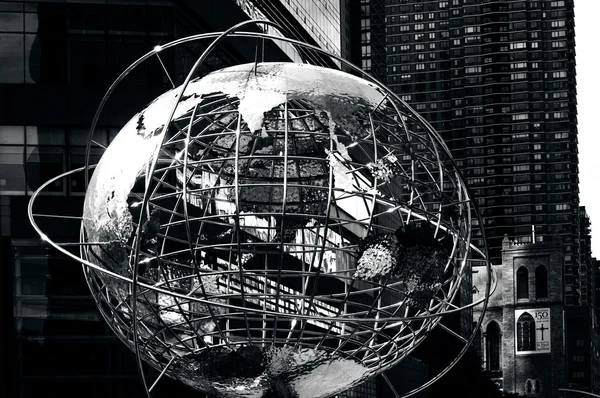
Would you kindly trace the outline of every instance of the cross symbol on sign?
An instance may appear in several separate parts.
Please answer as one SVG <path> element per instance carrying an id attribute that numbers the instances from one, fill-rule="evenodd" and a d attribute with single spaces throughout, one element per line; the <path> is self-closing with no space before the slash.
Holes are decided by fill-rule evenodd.
<path id="1" fill-rule="evenodd" d="M 544 340 L 544 330 L 548 330 L 548 328 L 545 328 L 543 324 L 542 324 L 540 328 L 536 329 L 541 331 L 541 340 Z"/>

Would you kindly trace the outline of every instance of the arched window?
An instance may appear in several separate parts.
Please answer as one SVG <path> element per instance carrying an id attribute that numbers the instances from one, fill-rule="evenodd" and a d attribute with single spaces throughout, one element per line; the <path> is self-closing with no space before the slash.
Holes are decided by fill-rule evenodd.
<path id="1" fill-rule="evenodd" d="M 531 379 L 527 379 L 525 385 L 525 393 L 529 395 L 533 393 L 533 384 Z"/>
<path id="2" fill-rule="evenodd" d="M 486 362 L 488 371 L 495 371 L 500 370 L 500 348 L 501 340 L 500 329 L 499 325 L 495 322 L 491 322 L 488 326 L 486 330 L 486 350 L 487 358 Z"/>
<path id="3" fill-rule="evenodd" d="M 523 313 L 519 318 L 517 322 L 517 351 L 535 351 L 535 322 L 532 316 L 527 313 Z"/>
<path id="4" fill-rule="evenodd" d="M 525 383 L 525 393 L 528 395 L 536 395 L 541 393 L 541 383 L 539 379 L 527 379 Z"/>
<path id="5" fill-rule="evenodd" d="M 536 298 L 548 298 L 548 283 L 547 272 L 546 268 L 542 265 L 541 265 L 536 268 L 535 274 L 536 294 Z"/>
<path id="6" fill-rule="evenodd" d="M 528 279 L 528 270 L 524 267 L 520 267 L 517 272 L 517 299 L 525 299 L 529 298 Z"/>

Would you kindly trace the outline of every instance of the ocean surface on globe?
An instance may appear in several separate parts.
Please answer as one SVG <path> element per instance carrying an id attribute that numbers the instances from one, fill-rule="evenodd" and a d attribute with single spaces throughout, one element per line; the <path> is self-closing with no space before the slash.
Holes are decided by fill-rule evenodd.
<path id="1" fill-rule="evenodd" d="M 121 340 L 134 350 L 134 319 L 141 358 L 159 371 L 213 397 L 327 397 L 357 385 L 400 362 L 427 336 L 456 294 L 466 268 L 470 238 L 471 210 L 463 183 L 442 140 L 418 115 L 378 85 L 344 72 L 304 64 L 282 63 L 253 63 L 222 69 L 190 82 L 183 94 L 180 87 L 167 91 L 130 119 L 105 151 L 90 180 L 84 203 L 81 257 L 107 271 L 87 269 L 86 276 L 101 313 Z"/>

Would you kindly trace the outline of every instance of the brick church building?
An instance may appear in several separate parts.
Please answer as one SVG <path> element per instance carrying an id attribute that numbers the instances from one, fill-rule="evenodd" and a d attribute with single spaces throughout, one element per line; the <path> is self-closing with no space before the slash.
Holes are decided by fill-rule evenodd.
<path id="1" fill-rule="evenodd" d="M 517 244 L 505 237 L 502 244 L 502 264 L 493 266 L 493 277 L 492 286 L 496 286 L 490 298 L 487 310 L 474 344 L 482 359 L 482 366 L 488 373 L 505 391 L 533 397 L 548 398 L 560 396 L 559 388 L 567 388 L 567 376 L 564 322 L 563 270 L 564 258 L 561 241 L 557 236 L 552 242 Z M 474 267 L 473 283 L 474 301 L 482 297 L 486 280 L 486 276 L 483 268 Z M 474 319 L 478 319 L 480 308 L 475 308 Z"/>

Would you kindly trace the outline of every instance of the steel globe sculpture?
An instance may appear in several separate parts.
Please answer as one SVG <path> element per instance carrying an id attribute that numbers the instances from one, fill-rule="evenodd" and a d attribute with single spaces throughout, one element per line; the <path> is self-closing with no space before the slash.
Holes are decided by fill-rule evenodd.
<path id="1" fill-rule="evenodd" d="M 194 69 L 183 84 L 165 93 L 131 118 L 108 147 L 90 179 L 81 219 L 80 257 L 91 292 L 111 329 L 146 363 L 165 374 L 214 397 L 327 397 L 359 384 L 397 364 L 422 342 L 445 314 L 462 310 L 452 304 L 474 258 L 486 260 L 471 242 L 473 220 L 478 217 L 474 204 L 442 138 L 420 117 L 382 85 L 340 71 L 304 64 L 259 62 L 220 69 L 201 78 L 193 78 Z"/>

